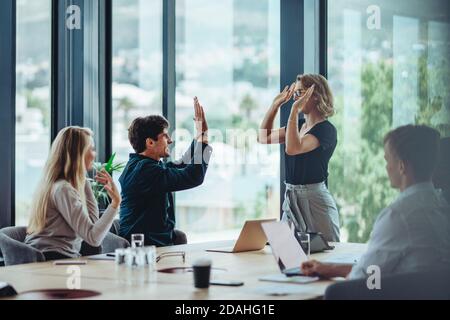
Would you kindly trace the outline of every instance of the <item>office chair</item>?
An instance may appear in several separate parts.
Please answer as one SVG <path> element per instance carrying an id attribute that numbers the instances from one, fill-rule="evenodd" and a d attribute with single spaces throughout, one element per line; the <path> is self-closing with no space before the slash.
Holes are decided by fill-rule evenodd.
<path id="1" fill-rule="evenodd" d="M 24 244 L 24 242 L 26 235 L 26 227 L 11 227 L 0 230 L 0 255 L 3 257 L 5 266 L 11 266 L 15 265 L 32 263 L 45 261 L 44 255 L 38 250 L 28 245 Z"/>
<path id="2" fill-rule="evenodd" d="M 445 270 L 437 270 L 433 272 L 421 273 L 414 273 L 382 277 L 381 282 L 381 290 L 369 290 L 366 279 L 346 281 L 334 284 L 328 287 L 325 294 L 325 300 L 450 300 L 450 282 L 449 267 Z"/>
<path id="3" fill-rule="evenodd" d="M 26 236 L 27 227 L 10 227 L 0 230 L 0 257 L 2 257 L 4 261 L 4 266 L 9 266 L 39 262 L 44 262 L 46 257 L 38 250 L 24 243 Z M 119 248 L 126 248 L 130 246 L 128 241 L 118 236 L 111 233 L 108 233 L 104 240 L 100 248 L 94 248 L 83 242 L 81 253 L 82 256 L 87 256 L 105 253 L 110 253 Z"/>

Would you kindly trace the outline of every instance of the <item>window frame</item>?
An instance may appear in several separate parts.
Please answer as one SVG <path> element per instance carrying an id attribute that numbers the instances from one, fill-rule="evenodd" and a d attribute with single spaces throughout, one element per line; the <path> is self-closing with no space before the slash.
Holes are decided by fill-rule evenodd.
<path id="1" fill-rule="evenodd" d="M 313 56 L 319 61 L 311 63 L 319 69 L 314 71 L 326 77 L 327 77 L 327 52 L 328 48 L 327 29 L 328 0 L 281 0 L 281 85 L 280 90 L 291 84 L 296 78 L 298 74 L 303 74 L 305 70 L 306 58 L 305 52 L 307 49 L 305 45 L 305 32 L 308 30 L 319 30 L 314 35 L 319 38 L 313 42 L 320 44 L 313 49 L 320 51 Z M 280 181 L 280 219 L 283 211 L 282 206 L 284 200 L 286 189 L 285 183 L 286 177 L 286 171 L 285 164 L 286 156 L 284 144 L 280 149 L 280 164 L 281 168 Z M 280 127 L 286 127 L 292 106 L 292 102 L 289 108 L 281 108 Z M 315 16 L 312 25 L 307 25 L 306 16 Z M 307 5 L 306 1 L 314 1 L 312 6 Z M 297 41 L 292 41 L 292 39 L 297 39 Z"/>
<path id="2" fill-rule="evenodd" d="M 0 101 L 2 101 L 2 106 L 0 109 L 0 121 L 2 124 L 0 127 L 0 148 L 3 152 L 3 156 L 0 159 L 0 168 L 2 168 L 2 179 L 0 179 L 0 203 L 2 204 L 0 208 L 0 228 L 15 225 L 15 145 L 16 139 L 15 135 L 16 127 L 16 105 L 16 34 L 16 0 L 4 0 L 1 5 L 0 16 L 0 30 L 2 30 L 2 41 L 0 41 Z"/>

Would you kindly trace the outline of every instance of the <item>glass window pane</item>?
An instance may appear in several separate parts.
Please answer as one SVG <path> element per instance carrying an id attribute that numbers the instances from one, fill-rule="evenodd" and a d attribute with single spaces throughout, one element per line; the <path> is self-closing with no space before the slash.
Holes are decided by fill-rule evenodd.
<path id="1" fill-rule="evenodd" d="M 210 141 L 214 149 L 214 154 L 203 186 L 196 189 L 178 193 L 176 199 L 177 227 L 188 233 L 190 242 L 236 238 L 245 220 L 280 216 L 280 173 L 279 146 L 263 146 L 256 143 L 257 130 L 274 97 L 279 93 L 280 81 L 280 0 L 227 0 L 221 1 L 199 0 L 177 0 L 176 58 L 177 83 L 176 94 L 176 152 L 179 156 L 189 145 L 193 136 L 193 97 L 198 96 L 205 107 L 210 127 Z"/>
<path id="2" fill-rule="evenodd" d="M 17 0 L 17 56 L 16 79 L 17 83 L 16 98 L 16 224 L 22 226 L 28 225 L 30 205 L 48 155 L 50 143 L 51 109 L 50 89 L 51 77 L 51 0 Z"/>
<path id="3" fill-rule="evenodd" d="M 128 162 L 129 153 L 133 151 L 128 140 L 128 129 L 132 121 L 139 116 L 145 116 L 153 114 L 162 114 L 162 0 L 113 0 L 113 87 L 112 91 L 113 99 L 113 124 L 112 128 L 113 142 L 113 152 L 117 153 L 117 162 Z"/>
<path id="4" fill-rule="evenodd" d="M 338 126 L 340 143 L 330 168 L 330 186 L 338 202 L 344 222 L 346 235 L 349 241 L 366 241 L 370 234 L 374 221 L 382 209 L 390 203 L 397 193 L 391 189 L 385 168 L 383 137 L 392 128 L 408 124 L 426 124 L 439 130 L 444 138 L 450 136 L 450 94 L 448 88 L 450 77 L 450 4 L 447 0 L 413 1 L 408 0 L 390 1 L 385 0 L 371 1 L 334 0 L 329 2 L 329 38 L 328 43 L 329 79 L 335 95 L 338 114 L 332 121 Z"/>

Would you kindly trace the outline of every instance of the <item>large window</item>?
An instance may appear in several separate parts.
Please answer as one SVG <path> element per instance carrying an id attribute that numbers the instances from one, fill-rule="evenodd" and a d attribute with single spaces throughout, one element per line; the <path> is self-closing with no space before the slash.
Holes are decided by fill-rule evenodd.
<path id="1" fill-rule="evenodd" d="M 221 1 L 199 0 L 176 0 L 176 76 L 177 80 L 176 95 L 176 152 L 179 156 L 189 145 L 193 136 L 193 97 L 198 96 L 205 108 L 209 122 L 211 142 L 214 152 L 204 185 L 198 189 L 177 193 L 176 199 L 177 227 L 188 233 L 190 242 L 235 238 L 246 219 L 274 217 L 279 219 L 280 197 L 280 161 L 279 146 L 260 146 L 256 141 L 258 126 L 280 87 L 280 0 L 227 0 Z"/>
<path id="2" fill-rule="evenodd" d="M 328 45 L 329 77 L 336 99 L 338 114 L 332 121 L 338 126 L 340 142 L 330 168 L 330 182 L 332 191 L 336 197 L 343 217 L 344 227 L 349 241 L 367 241 L 378 213 L 392 200 L 396 193 L 391 190 L 385 170 L 385 162 L 383 156 L 383 136 L 392 128 L 408 124 L 426 124 L 438 129 L 447 138 L 450 134 L 450 99 L 448 87 L 450 78 L 450 3 L 446 0 L 417 1 L 405 0 L 398 1 L 334 0 L 329 2 Z"/>
<path id="3" fill-rule="evenodd" d="M 162 0 L 113 0 L 113 86 L 112 90 L 113 100 L 113 119 L 112 130 L 113 152 L 117 152 L 117 161 L 128 161 L 129 153 L 133 151 L 128 140 L 128 129 L 131 123 L 136 117 L 162 113 Z"/>
<path id="4" fill-rule="evenodd" d="M 48 155 L 50 143 L 50 130 L 51 120 L 50 116 L 51 48 L 51 0 L 17 0 L 17 55 L 16 78 L 17 85 L 16 92 L 16 205 L 16 225 L 28 225 L 30 205 Z"/>

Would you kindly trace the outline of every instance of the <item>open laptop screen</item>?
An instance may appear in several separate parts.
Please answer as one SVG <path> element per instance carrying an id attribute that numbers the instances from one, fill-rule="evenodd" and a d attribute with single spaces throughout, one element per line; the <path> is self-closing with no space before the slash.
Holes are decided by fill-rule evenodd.
<path id="1" fill-rule="evenodd" d="M 294 269 L 298 274 L 300 271 L 300 265 L 308 260 L 307 256 L 296 239 L 294 233 L 286 223 L 281 222 L 262 223 L 263 229 L 269 241 L 273 254 L 280 269 L 285 274 L 294 272 Z"/>

